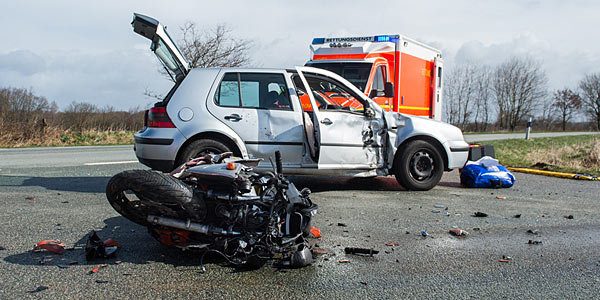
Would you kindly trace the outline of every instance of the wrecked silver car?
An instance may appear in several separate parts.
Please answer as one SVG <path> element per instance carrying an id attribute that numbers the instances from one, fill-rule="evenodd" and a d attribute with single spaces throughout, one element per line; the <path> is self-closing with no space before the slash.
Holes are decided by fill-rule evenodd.
<path id="1" fill-rule="evenodd" d="M 443 171 L 462 167 L 467 159 L 468 147 L 459 128 L 441 122 L 385 111 L 344 78 L 332 72 L 310 67 L 297 67 L 293 69 L 268 69 L 222 68 L 191 69 L 178 48 L 158 21 L 135 13 L 132 25 L 135 32 L 151 40 L 151 49 L 177 82 L 163 100 L 147 111 L 143 130 L 135 134 L 135 152 L 140 162 L 154 169 L 167 172 L 194 157 L 230 151 L 243 158 L 265 158 L 278 149 L 282 154 L 284 172 L 289 175 L 329 175 L 365 177 L 395 175 L 400 184 L 409 190 L 427 190 L 433 188 L 441 178 Z M 270 163 L 263 161 L 257 169 L 270 169 Z"/>

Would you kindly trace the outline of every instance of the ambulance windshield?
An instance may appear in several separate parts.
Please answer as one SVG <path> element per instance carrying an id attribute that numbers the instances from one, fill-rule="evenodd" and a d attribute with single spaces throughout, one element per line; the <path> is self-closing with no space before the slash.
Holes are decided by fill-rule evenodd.
<path id="1" fill-rule="evenodd" d="M 365 62 L 347 63 L 349 62 L 337 63 L 326 63 L 310 62 L 305 65 L 309 66 L 328 70 L 338 74 L 346 79 L 356 86 L 360 91 L 365 91 L 365 87 L 369 77 L 372 65 L 372 63 Z"/>

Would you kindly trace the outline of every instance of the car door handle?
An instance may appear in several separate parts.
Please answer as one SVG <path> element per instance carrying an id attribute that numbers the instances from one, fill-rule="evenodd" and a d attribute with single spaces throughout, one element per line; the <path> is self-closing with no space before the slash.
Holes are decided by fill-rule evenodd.
<path id="1" fill-rule="evenodd" d="M 320 121 L 322 124 L 329 125 L 333 124 L 333 123 L 330 119 L 326 118 Z"/>
<path id="2" fill-rule="evenodd" d="M 223 117 L 227 120 L 234 121 L 238 121 L 242 120 L 242 117 L 240 115 L 236 114 L 233 114 L 231 115 Z"/>

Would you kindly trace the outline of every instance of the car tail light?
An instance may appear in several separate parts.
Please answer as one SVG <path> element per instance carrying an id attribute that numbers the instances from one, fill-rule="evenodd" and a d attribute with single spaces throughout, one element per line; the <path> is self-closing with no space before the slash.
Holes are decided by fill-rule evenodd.
<path id="1" fill-rule="evenodd" d="M 169 117 L 166 111 L 166 107 L 154 107 L 147 111 L 147 116 L 144 124 L 148 127 L 167 128 L 175 128 L 175 126 Z"/>

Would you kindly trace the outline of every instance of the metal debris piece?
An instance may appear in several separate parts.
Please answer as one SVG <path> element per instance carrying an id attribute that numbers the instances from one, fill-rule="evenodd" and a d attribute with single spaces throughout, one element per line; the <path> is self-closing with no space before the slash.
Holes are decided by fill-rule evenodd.
<path id="1" fill-rule="evenodd" d="M 348 226 L 344 223 L 339 222 L 338 224 L 337 222 L 337 226 L 343 227 L 347 227 Z"/>
<path id="2" fill-rule="evenodd" d="M 455 228 L 457 229 L 453 229 L 449 230 L 449 233 L 455 236 L 464 236 L 468 235 L 468 232 L 461 229 Z"/>
<path id="3" fill-rule="evenodd" d="M 474 231 L 479 231 L 482 229 L 478 227 L 471 229 Z"/>
<path id="4" fill-rule="evenodd" d="M 528 243 L 528 244 L 533 245 L 542 244 L 542 241 L 529 240 Z"/>
<path id="5" fill-rule="evenodd" d="M 573 215 L 569 215 L 564 217 L 567 219 L 574 219 L 574 216 Z"/>
<path id="6" fill-rule="evenodd" d="M 344 250 L 346 254 L 366 254 L 370 256 L 372 256 L 379 253 L 379 251 L 377 250 L 365 248 L 346 247 Z"/>
<path id="7" fill-rule="evenodd" d="M 521 214 L 517 214 L 512 217 L 516 218 L 520 218 L 521 216 Z"/>
<path id="8" fill-rule="evenodd" d="M 488 215 L 487 213 L 479 212 L 474 212 L 473 216 L 476 217 L 487 217 Z"/>
<path id="9" fill-rule="evenodd" d="M 47 286 L 40 286 L 38 287 L 34 290 L 28 291 L 28 293 L 35 293 L 43 291 L 49 289 Z"/>
<path id="10" fill-rule="evenodd" d="M 58 254 L 63 254 L 65 250 L 65 245 L 60 242 L 61 241 L 55 240 L 46 240 L 38 242 L 34 247 L 33 250 L 34 251 L 41 249 L 45 249 L 53 253 Z"/>

